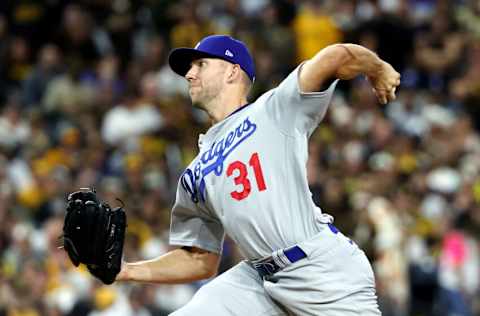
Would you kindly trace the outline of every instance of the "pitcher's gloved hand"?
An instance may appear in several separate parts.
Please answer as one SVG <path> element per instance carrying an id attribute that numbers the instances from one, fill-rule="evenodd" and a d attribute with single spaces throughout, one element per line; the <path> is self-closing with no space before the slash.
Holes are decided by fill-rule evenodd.
<path id="1" fill-rule="evenodd" d="M 99 200 L 95 191 L 90 189 L 82 189 L 70 194 L 67 199 L 66 215 L 64 220 L 63 235 L 64 248 L 75 267 L 82 263 L 86 265 L 90 273 L 106 284 L 113 283 L 121 268 L 123 247 L 126 227 L 126 215 L 122 207 L 118 207 L 112 210 L 108 203 Z"/>

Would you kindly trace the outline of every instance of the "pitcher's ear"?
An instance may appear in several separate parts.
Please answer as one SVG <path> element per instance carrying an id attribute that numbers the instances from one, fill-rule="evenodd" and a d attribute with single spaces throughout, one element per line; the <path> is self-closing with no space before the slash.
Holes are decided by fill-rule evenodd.
<path id="1" fill-rule="evenodd" d="M 232 81 L 237 76 L 241 74 L 241 69 L 239 65 L 237 64 L 233 64 L 229 72 L 228 77 L 229 81 Z"/>

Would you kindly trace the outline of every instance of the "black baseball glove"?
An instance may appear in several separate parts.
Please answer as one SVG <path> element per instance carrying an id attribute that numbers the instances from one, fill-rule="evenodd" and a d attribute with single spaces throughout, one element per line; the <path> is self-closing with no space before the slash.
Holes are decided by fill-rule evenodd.
<path id="1" fill-rule="evenodd" d="M 73 264 L 77 266 L 81 263 L 85 264 L 92 275 L 96 277 L 106 284 L 110 284 L 114 282 L 117 274 L 121 271 L 122 256 L 126 224 L 126 215 L 122 207 L 118 207 L 112 210 L 106 202 L 102 202 L 98 200 L 95 190 L 87 189 L 83 189 L 70 194 L 67 199 L 67 204 L 66 213 L 63 230 L 63 246 Z"/>

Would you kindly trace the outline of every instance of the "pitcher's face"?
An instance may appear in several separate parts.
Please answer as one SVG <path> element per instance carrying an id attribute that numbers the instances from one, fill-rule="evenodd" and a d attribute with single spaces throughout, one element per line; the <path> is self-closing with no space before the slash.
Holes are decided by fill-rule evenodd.
<path id="1" fill-rule="evenodd" d="M 185 76 L 189 83 L 189 94 L 193 105 L 205 109 L 205 106 L 219 95 L 224 85 L 225 74 L 228 62 L 219 59 L 211 58 L 200 58 L 192 62 L 191 67 Z"/>

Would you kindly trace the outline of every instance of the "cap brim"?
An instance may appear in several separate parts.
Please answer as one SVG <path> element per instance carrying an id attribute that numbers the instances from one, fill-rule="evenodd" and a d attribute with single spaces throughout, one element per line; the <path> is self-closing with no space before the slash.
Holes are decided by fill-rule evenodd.
<path id="1" fill-rule="evenodd" d="M 189 70 L 191 66 L 192 61 L 201 58 L 220 58 L 217 56 L 213 55 L 203 52 L 190 48 L 178 48 L 171 51 L 168 58 L 171 69 L 176 73 L 184 77 Z"/>

